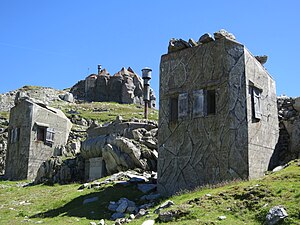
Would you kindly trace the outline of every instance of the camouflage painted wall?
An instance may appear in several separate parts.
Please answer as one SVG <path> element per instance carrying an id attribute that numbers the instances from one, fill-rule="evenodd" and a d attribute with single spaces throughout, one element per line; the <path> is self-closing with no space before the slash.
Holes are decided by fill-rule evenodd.
<path id="1" fill-rule="evenodd" d="M 160 73 L 159 148 L 158 173 L 158 190 L 166 196 L 185 189 L 190 189 L 206 184 L 212 184 L 235 179 L 245 179 L 249 177 L 252 160 L 248 147 L 249 137 L 252 133 L 253 126 L 248 126 L 249 109 L 248 94 L 248 84 L 245 65 L 247 66 L 244 46 L 234 41 L 225 38 L 164 55 L 161 57 Z M 266 73 L 262 73 L 258 70 L 259 76 L 270 76 Z M 268 154 L 269 152 L 259 152 L 256 156 Z M 268 127 L 276 130 L 274 124 Z M 276 87 L 271 85 L 267 88 Z M 261 120 L 262 124 L 266 120 Z M 266 137 L 263 141 L 270 138 Z M 263 126 L 265 130 L 267 126 Z"/>

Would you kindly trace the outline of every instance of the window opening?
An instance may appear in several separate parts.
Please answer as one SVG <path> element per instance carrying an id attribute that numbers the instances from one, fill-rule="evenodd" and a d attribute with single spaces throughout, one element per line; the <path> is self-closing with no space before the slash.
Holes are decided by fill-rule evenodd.
<path id="1" fill-rule="evenodd" d="M 45 139 L 45 127 L 42 127 L 38 126 L 37 129 L 37 140 L 40 141 L 44 141 Z"/>
<path id="2" fill-rule="evenodd" d="M 255 87 L 251 87 L 251 100 L 252 114 L 252 118 L 256 121 L 257 121 L 261 120 L 262 116 L 261 109 L 261 96 L 262 90 L 259 89 Z"/>
<path id="3" fill-rule="evenodd" d="M 186 93 L 181 93 L 183 94 L 179 94 L 178 101 L 178 117 L 180 118 L 184 118 L 188 116 L 188 94 Z"/>
<path id="4" fill-rule="evenodd" d="M 193 91 L 193 117 L 195 118 L 199 117 L 203 117 L 204 115 L 204 90 L 203 89 L 199 90 Z"/>
<path id="5" fill-rule="evenodd" d="M 217 113 L 216 112 L 216 94 L 215 90 L 207 90 L 206 95 L 207 93 L 206 97 L 207 101 L 207 113 L 208 115 L 213 114 Z"/>
<path id="6" fill-rule="evenodd" d="M 54 135 L 55 133 L 53 128 L 47 128 L 46 131 L 46 142 L 49 143 L 53 143 L 54 141 Z"/>
<path id="7" fill-rule="evenodd" d="M 177 96 L 175 97 L 171 97 L 170 100 L 170 121 L 172 122 L 176 122 L 178 119 L 178 98 Z"/>

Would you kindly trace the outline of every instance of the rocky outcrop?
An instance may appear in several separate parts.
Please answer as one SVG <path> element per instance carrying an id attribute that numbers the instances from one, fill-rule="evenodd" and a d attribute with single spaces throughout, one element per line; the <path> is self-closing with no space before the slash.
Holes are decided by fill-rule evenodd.
<path id="1" fill-rule="evenodd" d="M 59 157 L 52 157 L 49 159 L 43 162 L 39 169 L 37 173 L 37 175 L 34 181 L 35 184 L 41 183 L 54 184 L 54 183 L 65 184 L 75 182 L 82 182 L 84 178 L 84 160 L 82 157 L 78 156 L 77 157 L 64 160 L 63 160 Z"/>
<path id="2" fill-rule="evenodd" d="M 206 33 L 199 38 L 198 43 L 191 39 L 190 38 L 188 42 L 182 39 L 176 39 L 174 38 L 170 39 L 168 49 L 168 53 L 180 51 L 187 48 L 194 47 L 214 41 L 222 38 L 226 38 L 231 40 L 235 40 L 235 36 L 227 31 L 223 29 L 220 30 L 214 33 L 214 39 L 211 34 L 207 33 Z"/>
<path id="3" fill-rule="evenodd" d="M 0 111 L 4 111 L 8 112 L 15 104 L 14 102 L 16 98 L 16 96 L 18 92 L 24 94 L 22 95 L 27 96 L 30 98 L 35 99 L 42 102 L 47 105 L 48 104 L 53 101 L 62 101 L 62 98 L 67 101 L 70 101 L 71 99 L 70 93 L 66 91 L 57 90 L 52 88 L 47 87 L 29 86 L 23 86 L 22 88 L 2 94 L 0 94 Z"/>
<path id="4" fill-rule="evenodd" d="M 3 175 L 4 174 L 5 164 L 5 157 L 7 148 L 7 144 L 8 134 L 7 132 L 2 132 L 4 133 L 0 133 L 0 175 Z"/>
<path id="5" fill-rule="evenodd" d="M 8 119 L 5 118 L 0 116 L 0 175 L 2 175 L 4 174 L 5 166 L 5 159 L 7 148 L 8 140 L 8 136 L 7 127 L 9 123 Z"/>
<path id="6" fill-rule="evenodd" d="M 103 127 L 94 127 L 87 130 L 88 136 L 87 140 L 82 143 L 81 148 L 81 155 L 87 160 L 101 157 L 104 162 L 106 176 L 120 171 L 124 171 L 130 169 L 139 168 L 143 170 L 151 170 L 156 171 L 156 166 L 158 154 L 157 153 L 157 125 L 155 122 L 146 120 L 136 120 L 124 121 L 119 117 L 115 121 Z"/>
<path id="7" fill-rule="evenodd" d="M 300 97 L 296 98 L 293 98 L 285 96 L 280 96 L 277 100 L 278 111 L 279 117 L 279 138 L 275 149 L 270 162 L 269 167 L 269 171 L 280 165 L 284 165 L 289 162 L 289 161 L 300 157 L 300 110 L 299 106 L 300 102 Z"/>
<path id="8" fill-rule="evenodd" d="M 129 104 L 143 104 L 143 81 L 130 67 L 127 69 L 123 67 L 120 71 L 111 76 L 109 72 L 105 69 L 99 70 L 97 74 L 92 74 L 85 78 L 85 80 L 80 81 L 71 88 L 71 92 L 75 97 L 77 99 L 86 101 L 107 102 L 115 102 Z M 150 99 L 151 97 L 150 107 L 155 107 L 155 102 L 156 98 L 154 93 L 152 89 Z"/>

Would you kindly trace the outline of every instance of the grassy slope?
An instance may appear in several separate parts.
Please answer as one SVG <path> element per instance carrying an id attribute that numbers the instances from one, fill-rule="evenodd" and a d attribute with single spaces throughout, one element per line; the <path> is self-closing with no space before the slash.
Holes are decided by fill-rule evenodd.
<path id="1" fill-rule="evenodd" d="M 110 102 L 102 102 L 82 103 L 80 104 L 60 102 L 52 102 L 51 106 L 59 108 L 69 117 L 72 115 L 68 113 L 71 109 L 77 112 L 80 114 L 75 114 L 83 118 L 96 120 L 101 123 L 103 123 L 115 120 L 116 116 L 121 115 L 124 119 L 128 119 L 135 118 L 142 119 L 144 114 L 144 108 L 142 105 L 128 104 L 121 104 Z M 154 109 L 149 109 L 149 113 L 148 116 L 150 120 L 158 120 L 158 110 Z"/>
<path id="2" fill-rule="evenodd" d="M 175 202 L 176 205 L 166 210 L 178 210 L 186 215 L 168 224 L 263 224 L 265 219 L 265 215 L 271 207 L 278 205 L 284 205 L 289 215 L 282 224 L 300 224 L 300 162 L 294 162 L 287 168 L 279 172 L 268 175 L 261 179 L 243 182 L 236 182 L 219 187 L 211 188 L 205 188 L 191 192 L 171 197 L 170 199 Z M 81 192 L 77 190 L 80 184 L 62 185 L 49 186 L 41 185 L 23 188 L 17 186 L 17 182 L 0 181 L 0 224 L 20 224 L 20 222 L 29 220 L 28 224 L 42 221 L 46 224 L 89 224 L 89 221 L 98 221 L 102 218 L 106 219 L 110 217 L 110 212 L 106 209 L 110 201 L 115 201 L 122 197 L 126 197 L 137 202 L 142 193 L 137 190 L 135 186 L 114 186 L 108 185 L 99 190 L 89 189 L 85 189 Z M 99 200 L 93 203 L 82 205 L 83 199 L 99 196 Z M 140 224 L 147 218 L 143 218 L 130 223 L 133 224 Z M 154 208 L 151 209 L 150 218 L 156 219 L 157 215 L 153 213 Z M 224 214 L 227 218 L 221 221 L 217 218 Z M 29 201 L 30 205 L 22 204 L 25 201 Z"/>

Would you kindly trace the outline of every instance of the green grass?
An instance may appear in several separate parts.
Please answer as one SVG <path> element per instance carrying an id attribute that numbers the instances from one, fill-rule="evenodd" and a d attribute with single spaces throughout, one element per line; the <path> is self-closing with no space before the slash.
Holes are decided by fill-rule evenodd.
<path id="1" fill-rule="evenodd" d="M 9 112 L 1 111 L 0 114 L 0 118 L 10 119 L 9 118 Z"/>
<path id="2" fill-rule="evenodd" d="M 280 225 L 295 224 L 300 224 L 300 169 L 300 160 L 292 162 L 290 166 L 279 172 L 275 173 L 271 173 L 260 179 L 248 181 L 238 181 L 229 183 L 223 186 L 215 187 L 207 187 L 171 197 L 170 200 L 174 201 L 175 205 L 163 211 L 171 210 L 180 212 L 180 216 L 175 220 L 166 224 L 190 225 L 207 224 L 226 224 L 230 225 L 235 224 L 264 224 L 265 217 L 270 208 L 277 205 L 283 205 L 289 215 Z M 60 185 L 51 186 L 41 185 L 27 187 L 23 188 L 17 186 L 17 182 L 0 181 L 0 224 L 19 224 L 25 221 L 30 220 L 27 224 L 31 224 L 41 221 L 45 224 L 89 224 L 90 221 L 98 222 L 103 217 L 109 225 L 114 222 L 107 220 L 112 214 L 106 209 L 110 201 L 116 201 L 123 196 L 140 204 L 139 199 L 142 193 L 137 190 L 135 186 L 131 186 L 107 185 L 98 190 L 92 189 L 85 189 L 81 192 L 77 190 L 80 184 Z M 100 199 L 96 202 L 83 205 L 82 200 L 96 196 Z M 135 225 L 140 225 L 146 219 L 145 217 L 129 223 Z M 157 219 L 157 214 L 153 213 L 155 206 L 150 210 L 149 219 Z M 226 220 L 218 220 L 218 216 L 226 216 Z M 24 204 L 19 204 L 25 201 L 32 203 L 28 205 Z"/>
<path id="3" fill-rule="evenodd" d="M 122 116 L 126 120 L 134 118 L 142 119 L 144 115 L 144 108 L 142 105 L 128 104 L 122 104 L 111 102 L 99 102 L 85 103 L 77 104 L 73 103 L 65 104 L 61 104 L 61 102 L 53 102 L 52 105 L 54 107 L 59 108 L 69 117 L 73 116 L 68 112 L 72 109 L 80 114 L 75 114 L 83 118 L 95 120 L 101 123 L 109 122 L 115 120 L 118 115 Z M 154 109 L 149 109 L 148 119 L 158 121 L 158 110 Z"/>
<path id="4" fill-rule="evenodd" d="M 89 221 L 98 221 L 102 218 L 106 220 L 110 218 L 111 213 L 107 208 L 110 201 L 117 201 L 122 197 L 126 197 L 129 199 L 137 202 L 142 194 L 135 186 L 128 186 L 126 187 L 118 185 L 107 185 L 101 189 L 85 189 L 82 191 L 78 191 L 79 184 L 61 185 L 57 185 L 51 186 L 41 185 L 25 187 L 17 187 L 17 182 L 12 182 L 2 181 L 0 184 L 0 224 L 19 224 L 28 221 L 32 224 L 41 221 L 45 224 L 89 224 Z M 84 199 L 91 198 L 94 197 L 98 197 L 98 201 L 93 202 L 83 205 Z"/>

